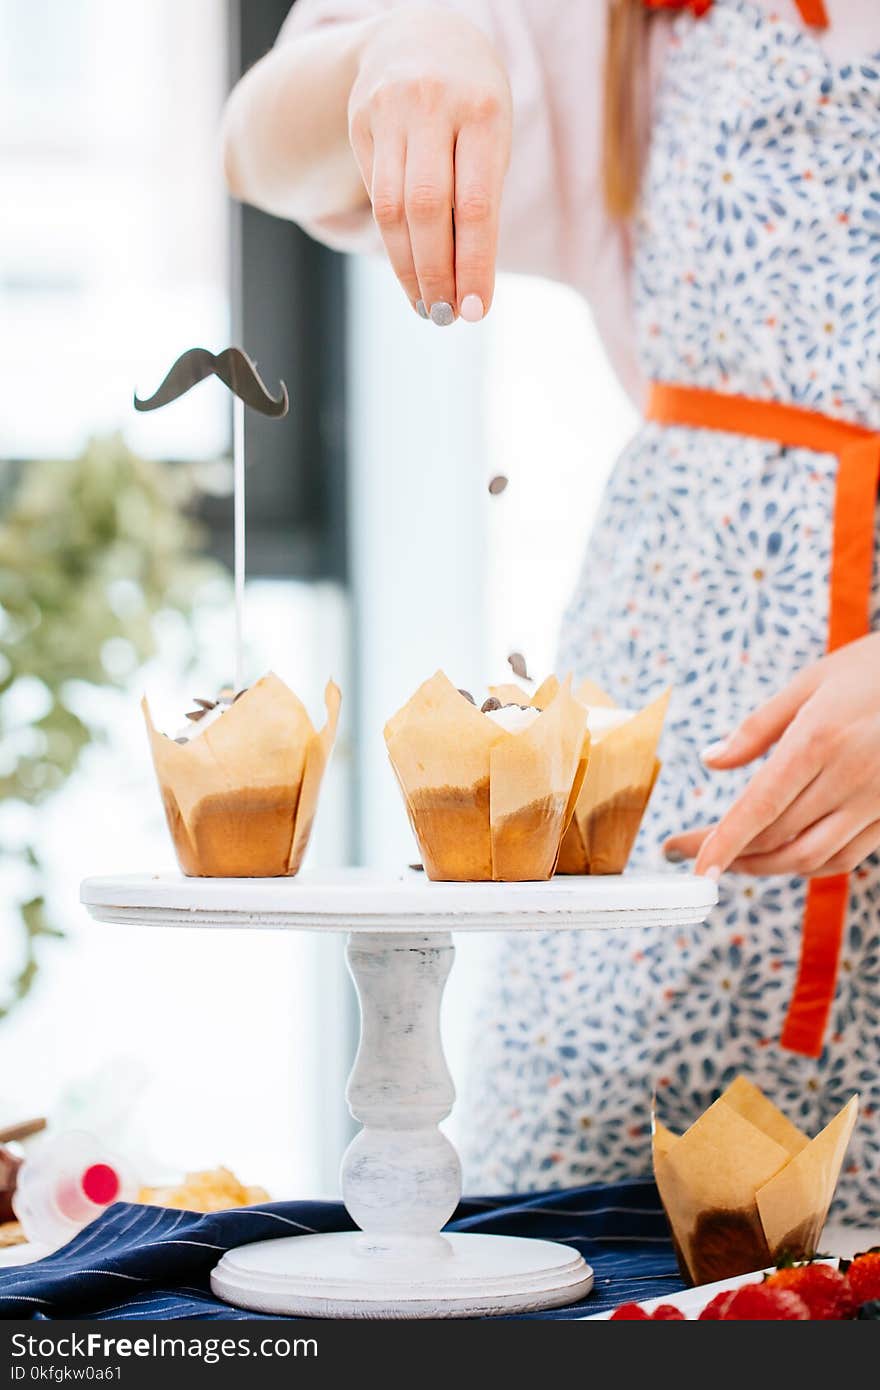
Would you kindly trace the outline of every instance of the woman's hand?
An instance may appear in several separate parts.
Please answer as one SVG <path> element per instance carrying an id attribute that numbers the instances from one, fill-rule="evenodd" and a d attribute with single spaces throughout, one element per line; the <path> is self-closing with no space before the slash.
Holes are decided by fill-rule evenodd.
<path id="1" fill-rule="evenodd" d="M 704 751 L 703 759 L 710 768 L 722 770 L 744 766 L 776 744 L 773 752 L 718 825 L 672 837 L 664 848 L 672 860 L 696 857 L 695 872 L 716 878 L 726 869 L 758 875 L 831 876 L 851 871 L 880 846 L 880 633 L 875 633 L 832 653 L 799 674 L 783 691 L 748 717 L 731 735 Z"/>
<path id="2" fill-rule="evenodd" d="M 510 153 L 512 119 L 509 86 L 500 62 L 484 33 L 462 17 L 437 10 L 409 12 L 398 10 L 371 28 L 362 48 L 348 107 L 350 140 L 389 259 L 414 309 L 443 326 L 459 315 L 472 323 L 482 318 L 492 302 L 501 193 Z"/>

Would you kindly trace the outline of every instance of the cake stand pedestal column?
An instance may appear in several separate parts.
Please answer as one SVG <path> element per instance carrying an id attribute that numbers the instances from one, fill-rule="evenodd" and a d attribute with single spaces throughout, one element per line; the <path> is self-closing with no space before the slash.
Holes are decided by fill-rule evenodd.
<path id="1" fill-rule="evenodd" d="M 342 1159 L 342 1199 L 361 1232 L 289 1237 L 257 1243 L 226 1253 L 211 1278 L 214 1292 L 233 1304 L 261 1311 L 308 1316 L 430 1318 L 536 1310 L 576 1301 L 592 1288 L 592 1272 L 575 1249 L 544 1241 L 473 1234 L 439 1234 L 459 1203 L 462 1175 L 456 1150 L 437 1126 L 453 1107 L 454 1089 L 442 1050 L 440 1030 L 440 1001 L 455 953 L 449 932 L 388 934 L 369 932 L 349 937 L 347 954 L 361 1006 L 361 1039 L 347 1091 L 350 1112 L 364 1124 Z"/>
<path id="2" fill-rule="evenodd" d="M 226 1252 L 211 1276 L 213 1292 L 234 1305 L 262 1312 L 304 1316 L 407 1318 L 465 1317 L 541 1310 L 578 1301 L 592 1287 L 592 1272 L 575 1248 L 542 1240 L 441 1230 L 459 1203 L 461 1180 L 457 1153 L 438 1127 L 453 1105 L 455 1091 L 442 1053 L 439 1006 L 454 956 L 451 932 L 586 930 L 646 926 L 681 927 L 703 921 L 716 898 L 714 884 L 685 875 L 663 874 L 591 879 L 563 878 L 540 884 L 428 883 L 422 875 L 378 876 L 356 870 L 322 877 L 307 874 L 293 880 L 208 880 L 144 875 L 85 881 L 80 896 L 96 919 L 119 924 L 347 931 L 349 963 L 361 1006 L 361 1041 L 347 1091 L 350 1108 L 363 1125 L 342 1163 L 342 1197 L 359 1231 L 292 1236 L 255 1243 Z"/>

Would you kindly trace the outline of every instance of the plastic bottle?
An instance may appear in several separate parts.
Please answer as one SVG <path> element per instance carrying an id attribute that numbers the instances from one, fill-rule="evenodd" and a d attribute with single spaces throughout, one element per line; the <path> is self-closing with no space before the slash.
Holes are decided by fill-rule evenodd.
<path id="1" fill-rule="evenodd" d="M 85 1132 L 69 1131 L 43 1142 L 23 1162 L 17 1176 L 17 1186 L 11 1202 L 29 1243 L 57 1250 L 114 1202 L 132 1198 L 134 1183 L 124 1162 L 93 1136 Z"/>

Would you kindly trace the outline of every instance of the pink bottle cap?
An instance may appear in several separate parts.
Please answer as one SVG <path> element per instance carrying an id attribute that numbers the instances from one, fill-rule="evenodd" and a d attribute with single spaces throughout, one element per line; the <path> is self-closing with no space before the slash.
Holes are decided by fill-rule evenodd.
<path id="1" fill-rule="evenodd" d="M 105 1206 L 111 1204 L 118 1198 L 122 1185 L 120 1176 L 114 1168 L 105 1163 L 96 1163 L 89 1166 L 82 1174 L 81 1185 L 85 1195 L 93 1204 Z"/>

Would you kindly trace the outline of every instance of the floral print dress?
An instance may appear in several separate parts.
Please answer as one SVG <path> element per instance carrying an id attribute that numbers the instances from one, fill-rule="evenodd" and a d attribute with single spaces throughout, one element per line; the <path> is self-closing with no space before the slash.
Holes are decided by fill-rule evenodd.
<path id="1" fill-rule="evenodd" d="M 642 1174 L 650 1168 L 650 1104 L 656 1088 L 665 1122 L 682 1129 L 743 1069 L 809 1134 L 818 1131 L 857 1089 L 862 1112 L 838 1192 L 837 1215 L 862 1222 L 880 1217 L 880 856 L 855 872 L 839 981 L 824 1052 L 818 1061 L 784 1051 L 777 1045 L 796 974 L 805 888 L 803 879 L 725 877 L 719 906 L 706 926 L 677 930 L 505 938 L 480 1024 L 478 1056 L 466 1095 L 465 1179 L 471 1189 L 521 1190 Z M 634 293 L 642 366 L 650 378 L 788 402 L 880 430 L 880 54 L 849 66 L 833 65 L 809 30 L 770 17 L 746 0 L 718 0 L 703 21 L 678 20 L 656 102 L 653 136 L 636 229 Z M 664 766 L 632 861 L 657 868 L 666 836 L 720 817 L 750 772 L 708 773 L 698 753 L 825 652 L 835 458 L 744 437 L 648 424 L 640 430 L 612 475 L 563 628 L 558 669 L 594 678 L 625 705 L 640 705 L 667 683 L 675 690 L 662 748 Z M 880 567 L 875 567 L 873 627 L 880 628 Z"/>

